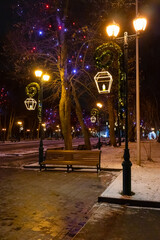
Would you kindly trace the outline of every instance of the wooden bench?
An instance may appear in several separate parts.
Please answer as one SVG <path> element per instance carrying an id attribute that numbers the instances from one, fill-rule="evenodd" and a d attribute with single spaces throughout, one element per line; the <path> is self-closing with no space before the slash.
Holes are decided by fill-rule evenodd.
<path id="1" fill-rule="evenodd" d="M 40 164 L 40 171 L 43 167 L 46 170 L 49 165 L 52 165 L 54 169 L 56 167 L 61 167 L 65 165 L 67 168 L 67 170 L 68 172 L 71 167 L 72 171 L 77 167 L 75 166 L 81 166 L 81 168 L 86 167 L 96 167 L 97 171 L 100 170 L 100 163 L 101 151 L 97 150 L 96 151 L 88 150 L 61 150 L 47 149 L 46 152 L 45 156 L 45 160 Z"/>

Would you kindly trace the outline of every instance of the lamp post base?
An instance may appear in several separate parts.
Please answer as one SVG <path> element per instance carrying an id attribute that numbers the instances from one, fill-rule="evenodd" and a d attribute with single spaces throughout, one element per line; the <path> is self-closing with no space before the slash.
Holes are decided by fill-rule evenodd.
<path id="1" fill-rule="evenodd" d="M 132 164 L 130 160 L 130 158 L 129 149 L 125 149 L 124 152 L 124 160 L 122 164 L 123 168 L 123 188 L 122 195 L 126 195 L 130 196 L 132 195 L 131 188 L 131 168 Z"/>
<path id="2" fill-rule="evenodd" d="M 44 140 L 40 139 L 39 152 L 39 163 L 40 165 L 43 161 L 43 149 L 44 151 L 43 145 L 43 141 Z"/>

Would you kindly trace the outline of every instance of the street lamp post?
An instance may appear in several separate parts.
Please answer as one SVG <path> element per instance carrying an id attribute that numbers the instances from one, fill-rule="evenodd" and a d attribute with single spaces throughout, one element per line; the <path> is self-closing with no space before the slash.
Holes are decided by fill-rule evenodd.
<path id="1" fill-rule="evenodd" d="M 22 128 L 22 123 L 23 125 L 22 121 L 18 121 L 17 123 L 19 127 L 18 128 L 18 139 L 16 140 L 20 141 L 20 136 Z"/>
<path id="2" fill-rule="evenodd" d="M 41 75 L 44 73 L 40 70 L 36 70 L 35 73 L 36 77 L 39 78 L 40 78 L 40 89 L 39 96 L 40 94 L 38 101 L 38 114 L 39 124 L 40 136 L 39 153 L 39 165 L 42 161 L 43 163 L 43 149 L 44 151 L 43 144 L 43 134 L 42 117 L 43 97 L 43 81 L 48 81 L 50 77 L 50 76 L 46 74 L 45 75 Z"/>
<path id="3" fill-rule="evenodd" d="M 142 30 L 144 31 L 146 27 L 147 21 L 146 19 L 138 16 L 138 3 L 136 0 L 136 12 L 137 18 L 133 21 L 134 27 L 137 33 L 136 36 L 136 123 L 137 141 L 137 164 L 140 165 L 141 165 L 141 153 L 140 136 L 140 95 L 139 72 L 139 37 L 140 33 Z"/>
<path id="4" fill-rule="evenodd" d="M 96 104 L 97 108 L 93 108 L 91 111 L 91 122 L 94 123 L 97 121 L 98 125 L 98 143 L 97 144 L 99 151 L 101 147 L 100 134 L 100 109 L 104 106 L 100 103 L 98 103 Z"/>
<path id="5" fill-rule="evenodd" d="M 104 106 L 100 103 L 95 104 L 97 105 L 98 109 L 99 109 L 97 113 L 98 113 L 97 116 L 98 114 L 97 118 L 99 131 L 98 140 L 98 148 L 100 151 L 101 147 L 101 143 L 100 130 L 100 109 Z"/>
<path id="6" fill-rule="evenodd" d="M 38 91 L 38 112 L 39 130 L 40 141 L 39 148 L 39 165 L 42 161 L 43 163 L 43 134 L 42 117 L 42 113 L 43 95 L 43 81 L 48 81 L 50 77 L 49 75 L 45 74 L 43 76 L 43 72 L 40 70 L 36 70 L 35 73 L 36 77 L 40 79 L 40 83 L 34 82 L 27 85 L 26 89 L 27 95 L 30 97 L 25 100 L 25 104 L 28 110 L 35 110 L 36 105 L 36 101 L 32 98 Z"/>
<path id="7" fill-rule="evenodd" d="M 126 31 L 124 34 L 124 63 L 125 81 L 125 145 L 124 156 L 124 160 L 122 164 L 123 168 L 123 195 L 131 195 L 131 168 L 132 164 L 130 160 L 130 155 L 128 147 L 128 34 Z"/>
<path id="8" fill-rule="evenodd" d="M 124 44 L 124 62 L 125 82 L 125 143 L 124 156 L 124 160 L 122 164 L 123 168 L 123 189 L 122 194 L 130 196 L 132 194 L 131 189 L 131 168 L 132 164 L 130 160 L 130 155 L 128 147 L 128 33 L 126 32 L 124 32 L 124 38 L 123 36 Z M 136 36 L 141 30 L 145 30 L 146 23 L 146 19 L 142 18 L 138 18 L 134 20 L 134 24 L 137 34 L 133 36 Z M 116 24 L 115 24 L 108 26 L 106 29 L 108 35 L 112 37 L 116 37 L 117 36 L 119 31 L 119 26 Z"/>

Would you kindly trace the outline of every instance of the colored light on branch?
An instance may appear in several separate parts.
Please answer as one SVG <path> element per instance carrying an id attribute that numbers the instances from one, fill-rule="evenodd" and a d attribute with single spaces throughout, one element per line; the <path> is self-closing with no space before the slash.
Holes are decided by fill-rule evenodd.
<path id="1" fill-rule="evenodd" d="M 61 30 L 62 30 L 62 26 L 58 26 L 58 29 Z"/>
<path id="2" fill-rule="evenodd" d="M 43 32 L 41 31 L 39 31 L 39 35 L 43 35 Z"/>

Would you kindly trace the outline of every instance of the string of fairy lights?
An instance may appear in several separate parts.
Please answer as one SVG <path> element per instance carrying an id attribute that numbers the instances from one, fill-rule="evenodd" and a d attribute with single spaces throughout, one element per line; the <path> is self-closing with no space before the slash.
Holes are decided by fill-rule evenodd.
<path id="1" fill-rule="evenodd" d="M 61 44 L 59 40 L 59 36 L 62 31 L 67 34 L 67 41 L 71 42 L 71 43 L 80 45 L 84 44 L 84 46 L 81 50 L 81 52 L 74 51 L 74 47 L 70 49 L 70 55 L 67 56 L 68 68 L 71 74 L 76 75 L 79 69 L 85 69 L 86 71 L 90 69 L 90 65 L 86 63 L 86 57 L 85 53 L 88 49 L 87 36 L 88 30 L 87 26 L 80 27 L 75 21 L 68 23 L 68 19 L 64 25 L 62 16 L 61 5 L 61 1 L 59 1 L 59 7 L 56 6 L 55 1 L 52 3 L 45 3 L 44 1 L 38 2 L 34 1 L 36 2 L 33 4 L 35 15 L 37 14 L 38 18 L 40 17 L 39 11 L 41 14 L 41 19 L 37 20 L 35 16 L 35 21 L 29 31 L 30 39 L 35 38 L 35 40 L 31 41 L 33 45 L 30 50 L 30 54 L 37 54 L 42 52 L 42 43 L 40 47 L 39 42 L 51 37 L 53 41 L 52 46 L 54 45 L 55 48 L 61 48 Z M 24 12 L 22 3 L 18 2 L 16 11 L 19 16 L 23 17 Z M 58 54 L 56 62 L 60 59 L 60 54 Z M 49 56 L 53 53 L 49 52 L 48 55 Z M 59 21 L 56 20 L 58 15 Z M 39 5 L 39 9 L 35 8 Z M 48 49 L 51 46 L 47 46 Z M 76 63 L 78 58 L 78 64 Z M 37 6 L 34 4 L 38 4 Z"/>

